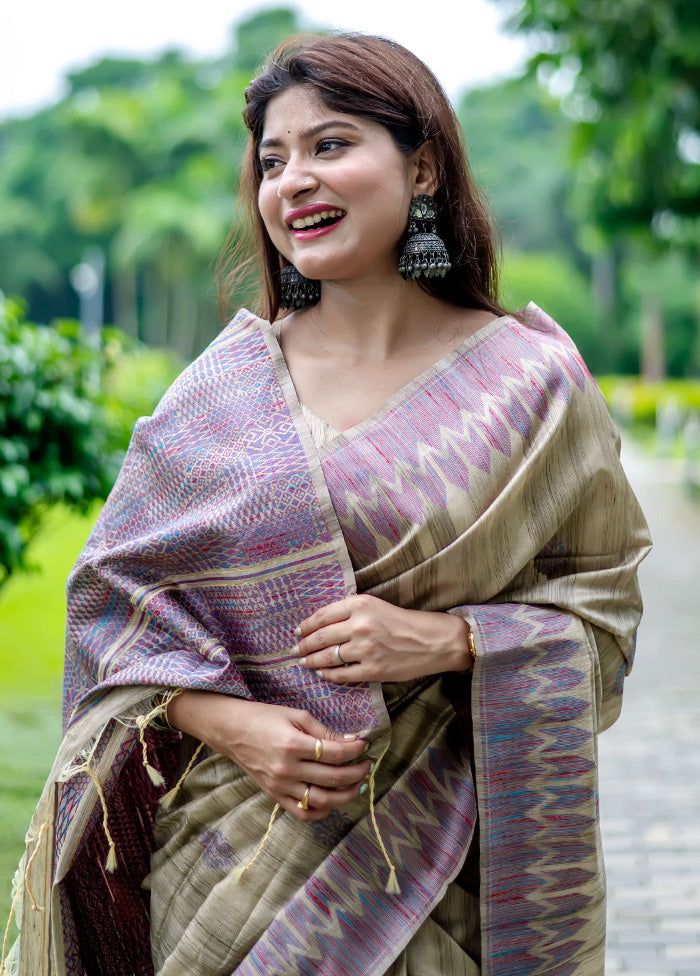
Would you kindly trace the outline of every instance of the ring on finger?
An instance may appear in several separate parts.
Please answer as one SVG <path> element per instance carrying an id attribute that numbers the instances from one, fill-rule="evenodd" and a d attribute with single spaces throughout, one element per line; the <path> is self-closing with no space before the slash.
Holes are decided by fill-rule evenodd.
<path id="1" fill-rule="evenodd" d="M 337 664 L 341 666 L 348 666 L 348 662 L 342 658 L 340 650 L 341 645 L 340 643 L 335 646 L 334 654 Z"/>
<path id="2" fill-rule="evenodd" d="M 311 787 L 309 783 L 307 786 L 303 796 L 298 802 L 297 805 L 300 809 L 304 810 L 308 810 L 308 803 L 309 793 Z"/>
<path id="3" fill-rule="evenodd" d="M 321 759 L 323 751 L 323 744 L 321 740 L 317 738 L 315 745 L 315 753 L 314 760 L 318 762 Z"/>

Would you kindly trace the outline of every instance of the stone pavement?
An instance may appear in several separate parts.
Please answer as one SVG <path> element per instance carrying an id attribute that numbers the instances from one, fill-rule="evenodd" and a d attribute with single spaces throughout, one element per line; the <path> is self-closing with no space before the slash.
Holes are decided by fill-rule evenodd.
<path id="1" fill-rule="evenodd" d="M 643 976 L 700 976 L 700 500 L 691 501 L 683 487 L 680 470 L 673 462 L 643 457 L 628 442 L 623 449 L 623 462 L 649 522 L 655 546 L 640 572 L 645 608 L 633 671 L 626 684 L 622 714 L 615 726 L 599 738 L 601 815 L 608 884 L 608 944 L 606 973 Z"/>

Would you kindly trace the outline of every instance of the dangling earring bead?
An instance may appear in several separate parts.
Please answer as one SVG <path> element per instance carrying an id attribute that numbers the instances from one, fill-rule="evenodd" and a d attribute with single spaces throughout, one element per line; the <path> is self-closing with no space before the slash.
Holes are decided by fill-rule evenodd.
<path id="1" fill-rule="evenodd" d="M 423 194 L 413 198 L 409 207 L 406 237 L 402 247 L 398 269 L 400 274 L 407 280 L 423 277 L 428 278 L 443 276 L 450 270 L 451 264 L 445 244 L 436 232 L 437 212 L 433 196 Z"/>
<path id="2" fill-rule="evenodd" d="M 321 294 L 320 281 L 306 278 L 292 265 L 287 265 L 280 272 L 281 284 L 281 292 L 280 301 L 281 307 L 296 309 L 315 304 L 320 300 Z"/>

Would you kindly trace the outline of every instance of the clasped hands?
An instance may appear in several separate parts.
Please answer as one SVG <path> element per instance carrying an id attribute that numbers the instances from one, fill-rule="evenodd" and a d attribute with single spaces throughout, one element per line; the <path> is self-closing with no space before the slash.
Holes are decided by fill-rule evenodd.
<path id="1" fill-rule="evenodd" d="M 167 718 L 171 725 L 204 741 L 210 748 L 240 765 L 268 796 L 299 821 L 318 821 L 363 794 L 371 766 L 366 754 L 368 743 L 357 734 L 343 735 L 329 731 L 309 711 L 235 698 L 214 692 L 185 690 L 168 704 Z M 456 615 L 403 609 L 365 594 L 346 598 L 319 610 L 297 627 L 299 663 L 335 683 L 402 681 L 451 670 L 465 670 L 471 666 L 467 625 Z M 340 661 L 334 650 L 340 644 Z"/>
<path id="2" fill-rule="evenodd" d="M 338 684 L 403 681 L 448 671 L 462 671 L 470 668 L 472 660 L 468 645 L 468 627 L 461 618 L 450 613 L 407 610 L 367 594 L 349 597 L 324 607 L 302 622 L 296 630 L 298 641 L 295 649 L 301 665 L 318 673 L 327 680 Z"/>

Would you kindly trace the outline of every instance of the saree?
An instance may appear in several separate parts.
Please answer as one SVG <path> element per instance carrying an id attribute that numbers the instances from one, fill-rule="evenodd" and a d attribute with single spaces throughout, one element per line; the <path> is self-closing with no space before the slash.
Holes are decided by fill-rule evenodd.
<path id="1" fill-rule="evenodd" d="M 17 901 L 23 903 L 16 970 L 23 974 L 153 972 L 146 874 L 167 856 L 167 838 L 156 855 L 154 835 L 169 819 L 158 812 L 158 798 L 180 780 L 178 736 L 152 726 L 154 692 L 188 687 L 306 709 L 334 732 L 361 734 L 371 741 L 370 755 L 386 757 L 372 809 L 358 808 L 293 841 L 310 855 L 266 904 L 264 921 L 252 934 L 230 928 L 225 939 L 241 951 L 221 972 L 247 975 L 266 972 L 362 975 L 388 972 L 460 876 L 479 822 L 480 971 L 487 976 L 595 976 L 603 972 L 605 893 L 597 810 L 596 735 L 617 718 L 641 608 L 635 571 L 649 544 L 646 526 L 618 462 L 619 443 L 604 401 L 567 334 L 532 304 L 522 314 L 495 319 L 406 386 L 368 420 L 335 439 L 321 457 L 313 442 L 271 327 L 244 309 L 166 394 L 151 418 L 139 420 L 119 479 L 69 581 L 63 741 L 31 827 Z M 395 738 L 381 685 L 334 685 L 300 667 L 292 651 L 295 625 L 317 609 L 359 590 L 408 608 L 461 613 L 473 629 L 476 657 L 468 695 L 455 679 L 448 695 L 431 683 L 414 696 L 425 717 L 407 730 L 415 749 Z M 248 836 L 235 851 L 212 823 L 200 825 L 201 869 L 216 866 L 216 889 L 261 841 L 272 803 L 228 769 L 221 782 L 250 811 Z M 217 775 L 218 757 L 206 755 L 182 782 L 172 818 L 197 798 L 198 785 Z M 297 826 L 284 816 L 273 826 L 263 855 L 277 871 Z M 474 747 L 455 747 L 455 718 L 461 709 L 470 714 Z M 400 892 L 386 891 L 387 851 L 395 864 Z M 256 863 L 228 901 L 244 900 Z M 119 933 L 103 910 L 105 903 L 118 907 Z"/>

